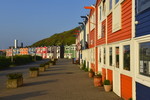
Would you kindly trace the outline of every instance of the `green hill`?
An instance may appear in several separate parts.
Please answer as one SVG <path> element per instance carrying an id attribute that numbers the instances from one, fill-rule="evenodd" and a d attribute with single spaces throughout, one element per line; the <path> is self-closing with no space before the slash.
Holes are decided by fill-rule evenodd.
<path id="1" fill-rule="evenodd" d="M 75 32 L 75 30 L 80 29 L 78 27 L 73 29 L 72 29 L 68 31 L 63 31 L 65 32 L 55 34 L 51 36 L 48 38 L 46 38 L 37 42 L 30 46 L 35 47 L 42 46 L 46 46 L 59 45 L 57 46 L 64 45 L 68 45 L 75 44 L 75 37 L 73 36 Z"/>

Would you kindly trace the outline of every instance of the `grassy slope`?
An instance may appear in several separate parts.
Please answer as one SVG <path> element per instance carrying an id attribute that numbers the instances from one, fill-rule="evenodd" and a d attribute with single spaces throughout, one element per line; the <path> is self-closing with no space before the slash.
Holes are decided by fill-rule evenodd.
<path id="1" fill-rule="evenodd" d="M 59 45 L 70 45 L 75 43 L 75 37 L 72 36 L 75 34 L 72 34 L 76 32 L 74 31 L 79 28 L 74 28 L 74 29 L 67 31 L 65 31 L 61 33 L 55 34 L 48 38 L 46 38 L 37 42 L 30 46 L 38 47 L 36 46 L 44 46 Z"/>

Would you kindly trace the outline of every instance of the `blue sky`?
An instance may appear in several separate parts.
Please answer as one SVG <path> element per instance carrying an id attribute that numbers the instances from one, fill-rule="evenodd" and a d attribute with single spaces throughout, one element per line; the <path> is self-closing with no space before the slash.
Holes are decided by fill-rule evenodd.
<path id="1" fill-rule="evenodd" d="M 22 41 L 24 44 L 24 46 L 33 44 L 35 42 L 44 38 L 46 38 L 56 33 L 60 33 L 61 32 L 66 31 L 78 26 L 78 22 L 83 21 L 80 17 L 80 16 L 84 15 L 89 14 L 89 10 L 84 9 L 83 7 L 85 6 L 89 6 L 93 4 L 95 4 L 95 0 L 45 0 L 0 0 L 0 49 L 5 49 L 9 47 L 7 46 L 11 46 L 14 45 L 14 39 L 17 39 L 19 42 L 19 46 Z"/>

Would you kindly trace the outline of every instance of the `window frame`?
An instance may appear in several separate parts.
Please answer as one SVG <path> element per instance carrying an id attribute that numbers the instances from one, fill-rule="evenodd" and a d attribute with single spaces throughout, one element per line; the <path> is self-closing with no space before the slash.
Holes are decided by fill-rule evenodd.
<path id="1" fill-rule="evenodd" d="M 137 15 L 143 12 L 148 9 L 150 9 L 150 7 L 146 8 L 141 11 L 138 10 L 139 6 L 139 2 L 138 4 L 139 0 L 134 1 L 136 2 L 135 8 L 136 6 L 136 12 L 135 10 L 136 15 Z"/>
<path id="2" fill-rule="evenodd" d="M 98 39 L 101 39 L 102 37 L 102 4 L 100 3 L 98 7 Z"/>
<path id="3" fill-rule="evenodd" d="M 145 76 L 150 77 L 150 66 L 148 66 L 149 68 L 148 72 L 149 70 L 149 74 L 144 73 L 143 71 L 143 74 L 140 70 L 141 70 L 140 63 L 140 54 L 141 56 L 140 51 L 140 47 L 141 49 L 140 44 L 146 43 L 150 43 L 150 41 L 148 42 L 143 42 L 139 43 L 139 53 L 138 51 L 139 55 L 139 60 L 138 58 L 139 62 L 138 61 L 139 64 L 139 74 Z M 143 64 L 144 63 L 146 60 L 143 60 Z M 143 68 L 144 71 L 144 65 L 142 66 Z M 149 63 L 150 65 L 150 60 Z M 149 61 L 147 61 L 147 62 L 148 62 Z"/>
<path id="4" fill-rule="evenodd" d="M 121 4 L 124 0 L 120 0 L 115 4 L 115 0 L 112 0 L 113 1 L 112 4 L 113 6 L 112 6 L 112 31 L 114 33 L 122 29 L 121 25 L 123 24 L 121 23 L 121 17 L 123 17 L 121 15 L 122 12 L 121 12 Z M 119 16 L 119 20 L 117 18 L 118 24 L 117 25 L 118 27 L 115 27 L 116 26 L 116 23 L 115 22 L 116 22 L 115 13 L 117 13 L 118 16 Z M 118 9 L 120 10 L 119 12 Z M 120 13 L 118 14 L 118 12 Z M 118 12 L 117 12 L 118 11 Z"/>
<path id="5" fill-rule="evenodd" d="M 108 59 L 109 57 L 108 62 L 109 60 L 108 65 L 111 66 L 113 66 L 113 47 L 111 46 L 107 48 L 109 49 L 108 55 Z M 110 47 L 112 49 L 111 54 L 112 52 L 112 64 L 110 65 Z"/>
<path id="6" fill-rule="evenodd" d="M 106 65 L 106 47 L 103 47 L 103 64 Z"/>
<path id="7" fill-rule="evenodd" d="M 115 51 L 114 49 L 115 55 L 114 53 L 115 57 L 114 61 L 115 59 L 115 68 L 120 69 L 120 63 L 121 65 L 120 59 L 120 55 L 121 57 L 120 52 L 120 46 L 118 45 L 119 46 L 115 46 Z M 116 55 L 117 57 L 116 52 L 116 48 L 119 47 L 119 54 L 118 52 L 119 56 L 119 63 L 117 68 L 117 63 L 116 65 L 117 61 Z"/>
<path id="8" fill-rule="evenodd" d="M 150 86 L 149 81 L 150 83 L 150 77 L 139 74 L 139 63 L 136 62 L 139 62 L 139 43 L 146 42 L 150 42 L 149 37 L 150 39 L 150 36 L 148 36 L 143 38 L 139 37 L 135 38 L 134 49 L 136 49 L 136 52 L 134 52 L 135 57 L 134 62 L 134 66 L 138 66 L 134 68 L 136 76 L 135 74 L 135 81 L 139 82 L 145 85 Z"/>
<path id="9" fill-rule="evenodd" d="M 129 44 L 124 44 L 122 47 L 122 62 L 123 70 L 128 71 L 130 72 L 131 70 L 131 45 Z M 130 69 L 128 70 L 124 69 L 124 60 L 125 62 L 124 57 L 124 46 L 130 46 Z"/>

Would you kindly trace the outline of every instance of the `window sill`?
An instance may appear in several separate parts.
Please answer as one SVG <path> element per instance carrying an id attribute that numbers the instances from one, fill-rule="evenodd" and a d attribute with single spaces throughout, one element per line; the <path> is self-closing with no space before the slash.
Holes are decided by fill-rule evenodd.
<path id="1" fill-rule="evenodd" d="M 150 81 L 150 77 L 138 74 L 136 76 L 136 81 L 143 84 L 150 86 L 150 83 L 149 85 Z M 148 84 L 147 85 L 147 83 L 148 83 Z"/>
<path id="2" fill-rule="evenodd" d="M 117 28 L 112 30 L 112 33 L 115 33 L 121 30 L 121 27 L 119 27 Z"/>
<path id="3" fill-rule="evenodd" d="M 107 17 L 108 16 L 112 13 L 112 9 L 107 13 Z"/>

